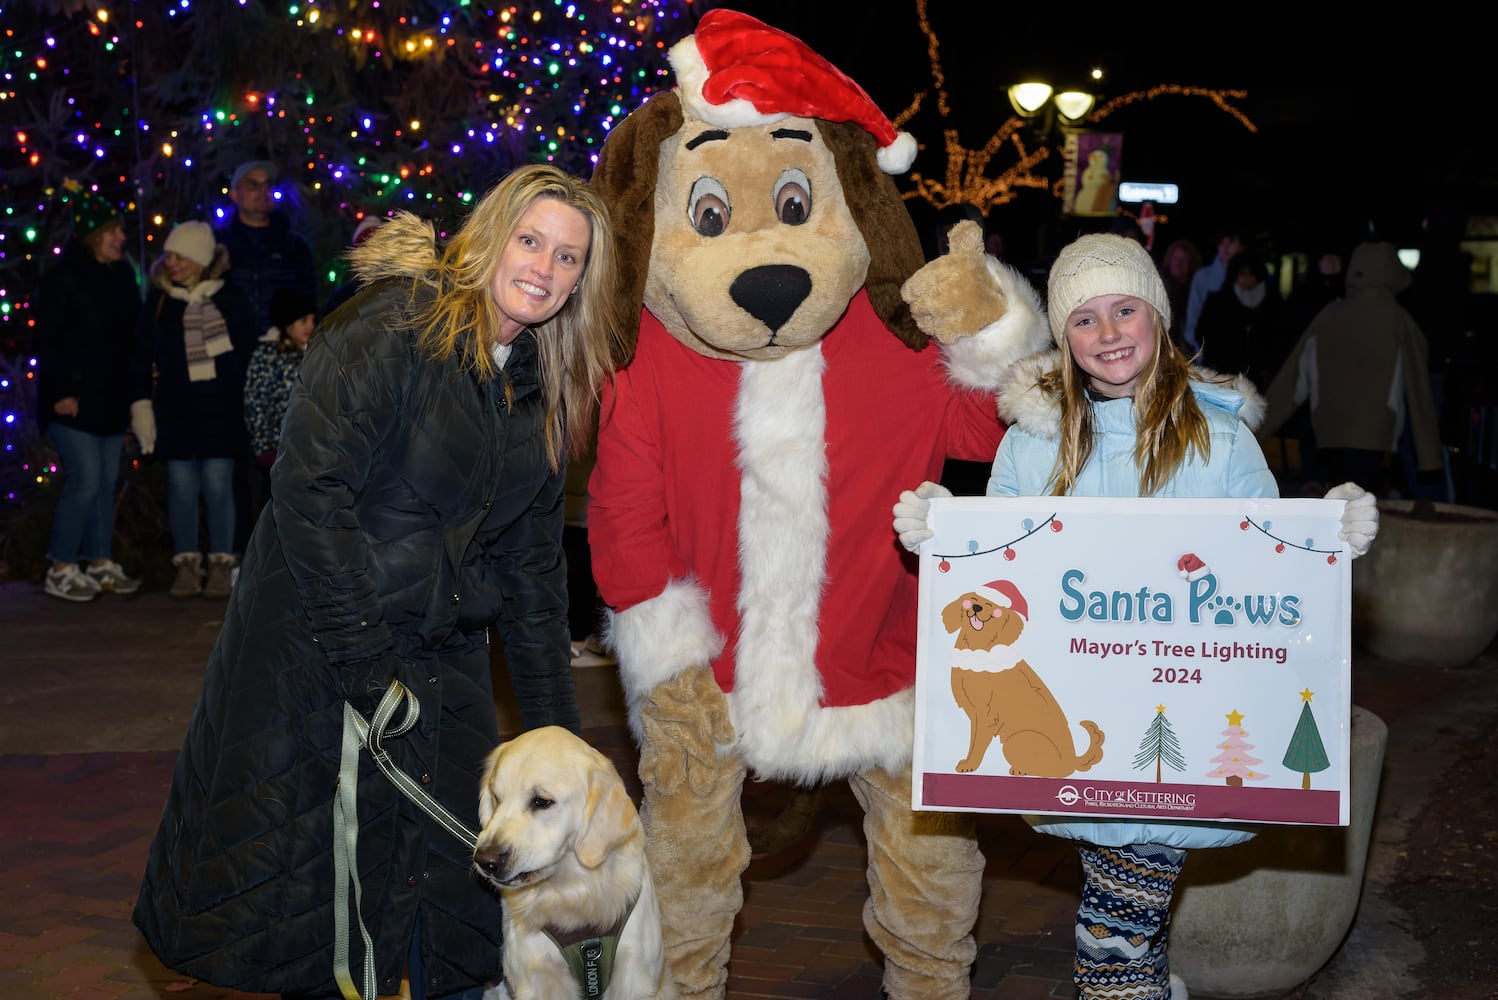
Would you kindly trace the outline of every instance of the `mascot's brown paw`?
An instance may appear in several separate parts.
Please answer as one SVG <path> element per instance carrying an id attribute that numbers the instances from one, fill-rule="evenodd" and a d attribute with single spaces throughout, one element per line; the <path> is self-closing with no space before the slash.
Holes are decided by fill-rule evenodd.
<path id="1" fill-rule="evenodd" d="M 753 823 L 746 815 L 746 830 L 752 857 L 759 858 L 781 853 L 802 840 L 812 831 L 821 809 L 825 786 L 810 788 L 793 787 L 780 812 L 772 818 Z"/>
<path id="2" fill-rule="evenodd" d="M 1008 308 L 1007 300 L 988 270 L 981 229 L 973 221 L 962 221 L 949 232 L 950 253 L 925 265 L 905 282 L 901 289 L 901 295 L 920 329 L 940 343 L 950 344 L 969 336 L 1004 317 Z"/>
<path id="3" fill-rule="evenodd" d="M 725 699 L 708 667 L 692 667 L 655 686 L 641 706 L 640 718 L 644 736 L 639 767 L 641 780 L 657 787 L 662 795 L 676 795 L 684 782 L 699 799 L 711 794 L 717 774 L 716 761 L 718 744 L 732 742 L 733 733 Z"/>

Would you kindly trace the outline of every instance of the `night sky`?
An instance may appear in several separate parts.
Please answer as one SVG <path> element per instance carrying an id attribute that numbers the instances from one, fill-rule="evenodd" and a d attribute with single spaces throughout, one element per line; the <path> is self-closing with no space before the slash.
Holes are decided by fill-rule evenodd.
<path id="1" fill-rule="evenodd" d="M 952 118 L 966 147 L 978 147 L 1011 112 L 1005 92 L 1010 83 L 1033 76 L 1082 83 L 1092 65 L 1106 70 L 1099 92 L 1105 98 L 1164 84 L 1248 91 L 1236 104 L 1259 128 L 1254 133 L 1203 98 L 1165 97 L 1121 109 L 1098 127 L 1124 133 L 1123 180 L 1177 183 L 1182 195 L 1161 235 L 1205 239 L 1220 224 L 1244 225 L 1281 250 L 1313 249 L 1329 243 L 1349 248 L 1372 228 L 1403 245 L 1419 242 L 1423 226 L 1498 210 L 1492 83 L 1480 78 L 1476 33 L 1456 22 L 1413 24 L 1406 9 L 1398 21 L 1376 22 L 1364 7 L 1355 17 L 1338 15 L 1335 23 L 1247 20 L 1248 13 L 1270 7 L 1191 5 L 1190 30 L 1175 25 L 1161 5 L 1110 5 L 1103 19 L 1070 16 L 1060 4 L 1031 4 L 1027 10 L 984 0 L 929 0 L 927 17 L 938 38 Z M 915 0 L 730 0 L 710 6 L 733 6 L 798 36 L 863 86 L 887 114 L 895 115 L 932 84 L 926 37 L 920 28 Z M 989 223 L 1023 247 L 1042 207 L 1025 199 L 994 210 Z M 926 147 L 915 168 L 937 174 L 944 164 L 937 116 L 924 110 L 911 124 Z M 1422 109 L 1408 91 L 1420 79 L 1435 80 L 1432 92 L 1445 95 Z M 1477 96 L 1476 111 L 1453 98 L 1465 89 Z M 924 107 L 935 108 L 934 90 Z"/>

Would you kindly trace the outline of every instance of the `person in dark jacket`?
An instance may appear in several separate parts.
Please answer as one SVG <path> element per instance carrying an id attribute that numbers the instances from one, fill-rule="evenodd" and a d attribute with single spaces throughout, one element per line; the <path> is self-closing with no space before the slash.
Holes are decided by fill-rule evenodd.
<path id="1" fill-rule="evenodd" d="M 608 209 L 585 183 L 548 166 L 519 167 L 486 194 L 439 256 L 429 223 L 400 212 L 351 256 L 367 286 L 322 325 L 303 357 L 272 469 L 270 501 L 256 526 L 186 736 L 134 913 L 134 921 L 165 965 L 222 987 L 299 996 L 338 996 L 340 981 L 396 993 L 405 968 L 414 999 L 477 995 L 501 970 L 500 901 L 472 876 L 470 847 L 407 798 L 357 746 L 357 724 L 387 698 L 416 719 L 413 729 L 383 742 L 395 766 L 469 828 L 477 827 L 478 790 L 485 757 L 499 742 L 490 671 L 489 628 L 497 629 L 524 727 L 582 728 L 571 679 L 563 529 L 566 457 L 585 447 L 600 387 L 625 358 Z M 352 858 L 334 848 L 356 837 Z M 335 826 L 335 793 L 347 821 Z"/>
<path id="2" fill-rule="evenodd" d="M 1264 257 L 1254 250 L 1242 250 L 1229 260 L 1222 286 L 1207 297 L 1195 332 L 1201 348 L 1200 363 L 1224 375 L 1245 374 L 1261 394 L 1278 370 L 1294 341 L 1286 333 L 1282 298 L 1273 286 Z"/>
<path id="3" fill-rule="evenodd" d="M 277 289 L 290 288 L 317 302 L 317 270 L 310 244 L 292 229 L 290 217 L 275 208 L 274 186 L 278 176 L 276 164 L 265 160 L 253 160 L 239 165 L 231 176 L 229 194 L 235 207 L 228 220 L 215 231 L 216 240 L 225 247 L 233 266 L 226 278 L 247 300 L 256 337 L 265 338 L 271 324 L 271 303 Z"/>
<path id="4" fill-rule="evenodd" d="M 230 176 L 229 194 L 235 208 L 214 235 L 227 250 L 233 266 L 225 278 L 246 297 L 256 338 L 275 341 L 271 308 L 276 292 L 287 288 L 318 302 L 317 266 L 310 244 L 293 230 L 290 217 L 277 207 L 276 184 L 279 174 L 276 164 L 268 160 L 252 160 L 241 163 Z M 242 552 L 248 543 L 253 514 L 264 502 L 254 491 L 251 461 L 239 458 L 232 469 L 236 514 L 232 547 L 234 552 Z"/>
<path id="5" fill-rule="evenodd" d="M 249 438 L 244 419 L 243 392 L 246 366 L 257 342 L 244 299 L 223 277 L 231 263 L 206 222 L 188 221 L 175 226 L 165 241 L 163 255 L 151 268 L 150 290 L 141 312 L 130 365 L 132 427 L 144 454 L 155 454 L 167 462 L 168 518 L 174 543 L 177 574 L 169 592 L 174 597 L 226 598 L 232 581 L 235 501 L 231 480 L 235 461 L 249 456 Z M 207 580 L 203 582 L 199 535 L 201 502 L 208 535 Z"/>
<path id="6" fill-rule="evenodd" d="M 140 302 L 139 276 L 125 252 L 126 233 L 117 205 L 78 186 L 68 197 L 74 228 L 60 261 L 40 280 L 37 325 L 38 422 L 57 450 L 63 477 L 48 548 L 52 564 L 45 575 L 44 590 L 49 595 L 76 602 L 92 601 L 100 592 L 133 593 L 141 586 L 111 556 L 116 493 L 123 436 L 129 422 L 129 396 L 124 376 Z"/>

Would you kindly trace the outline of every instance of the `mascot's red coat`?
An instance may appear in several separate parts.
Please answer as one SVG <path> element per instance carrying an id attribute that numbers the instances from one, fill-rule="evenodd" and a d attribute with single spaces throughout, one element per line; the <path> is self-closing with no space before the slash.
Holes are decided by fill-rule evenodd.
<path id="1" fill-rule="evenodd" d="M 636 635 L 654 648 L 658 682 L 722 644 L 711 666 L 728 698 L 745 762 L 761 776 L 826 779 L 879 765 L 896 771 L 910 760 L 917 578 L 889 528 L 891 504 L 904 487 L 940 476 L 945 456 L 990 461 L 1002 434 L 991 396 L 952 386 L 938 350 L 915 355 L 888 332 L 861 291 L 839 324 L 816 346 L 773 361 L 732 364 L 704 357 L 678 343 L 647 310 L 643 315 L 638 352 L 607 396 L 589 510 L 594 576 L 621 620 L 642 602 L 659 602 Z M 636 690 L 649 690 L 650 679 L 637 677 Z M 827 588 L 831 571 L 842 584 Z"/>

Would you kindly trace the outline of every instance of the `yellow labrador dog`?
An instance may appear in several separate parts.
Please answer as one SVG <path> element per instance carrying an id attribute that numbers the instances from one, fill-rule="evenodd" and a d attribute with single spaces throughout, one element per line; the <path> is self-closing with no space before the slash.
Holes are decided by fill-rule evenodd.
<path id="1" fill-rule="evenodd" d="M 669 1000 L 676 995 L 667 978 L 656 894 L 645 857 L 643 828 L 623 782 L 609 759 L 568 730 L 553 726 L 529 731 L 499 746 L 489 757 L 480 797 L 481 828 L 473 860 L 478 873 L 499 890 L 503 902 L 504 983 L 486 993 L 486 1000 L 563 1000 L 577 996 L 617 1000 Z"/>

